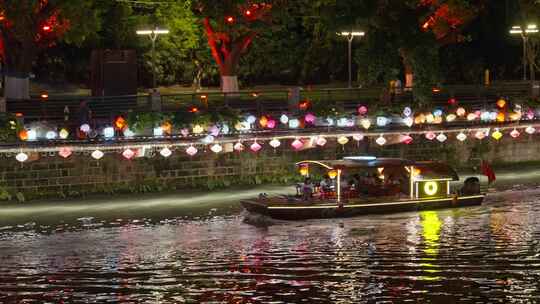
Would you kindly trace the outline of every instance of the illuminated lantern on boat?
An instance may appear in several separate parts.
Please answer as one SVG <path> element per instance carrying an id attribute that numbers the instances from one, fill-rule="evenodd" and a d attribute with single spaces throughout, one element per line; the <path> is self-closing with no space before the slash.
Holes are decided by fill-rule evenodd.
<path id="1" fill-rule="evenodd" d="M 355 141 L 362 141 L 364 139 L 364 135 L 362 134 L 355 134 L 352 136 Z"/>
<path id="2" fill-rule="evenodd" d="M 114 122 L 114 125 L 117 130 L 122 130 L 127 127 L 127 123 L 125 119 L 121 116 L 117 116 Z"/>
<path id="3" fill-rule="evenodd" d="M 280 117 L 280 122 L 283 124 L 288 124 L 289 120 L 289 118 L 286 114 L 282 114 Z"/>
<path id="4" fill-rule="evenodd" d="M 309 174 L 309 167 L 306 165 L 301 165 L 299 169 L 299 173 L 303 176 L 308 176 Z"/>
<path id="5" fill-rule="evenodd" d="M 409 107 L 405 107 L 403 111 L 403 115 L 406 117 L 408 117 L 412 115 L 412 109 Z"/>
<path id="6" fill-rule="evenodd" d="M 300 124 L 300 121 L 297 119 L 291 119 L 288 121 L 289 127 L 289 128 L 294 129 L 299 128 Z"/>
<path id="7" fill-rule="evenodd" d="M 438 141 L 442 143 L 443 142 L 447 140 L 447 136 L 443 133 L 440 133 L 436 138 Z"/>
<path id="8" fill-rule="evenodd" d="M 46 137 L 48 140 L 52 140 L 55 139 L 57 137 L 57 133 L 54 131 L 49 131 L 46 133 Z"/>
<path id="9" fill-rule="evenodd" d="M 163 136 L 164 133 L 162 128 L 160 127 L 155 127 L 153 130 L 153 135 L 157 137 Z"/>
<path id="10" fill-rule="evenodd" d="M 91 153 L 91 155 L 92 157 L 97 160 L 101 159 L 104 155 L 104 153 L 103 152 L 99 150 L 96 150 Z"/>
<path id="11" fill-rule="evenodd" d="M 451 122 L 456 121 L 454 120 L 458 117 L 454 114 L 450 114 L 446 116 L 446 120 L 447 122 Z"/>
<path id="12" fill-rule="evenodd" d="M 161 156 L 164 156 L 162 157 L 167 158 L 171 156 L 172 155 L 172 151 L 168 148 L 167 147 L 163 148 L 160 152 Z"/>
<path id="13" fill-rule="evenodd" d="M 315 122 L 316 118 L 314 114 L 310 113 L 306 114 L 304 119 L 306 123 L 311 124 L 313 124 Z"/>
<path id="14" fill-rule="evenodd" d="M 386 144 L 387 140 L 381 135 L 376 139 L 376 143 L 380 146 L 382 146 Z"/>
<path id="15" fill-rule="evenodd" d="M 490 135 L 496 140 L 500 140 L 503 136 L 502 132 L 499 131 L 499 129 L 497 129 Z"/>
<path id="16" fill-rule="evenodd" d="M 273 129 L 275 128 L 277 124 L 275 120 L 273 119 L 269 119 L 267 123 L 267 128 L 269 129 Z"/>
<path id="17" fill-rule="evenodd" d="M 107 127 L 103 129 L 103 134 L 105 138 L 109 139 L 114 137 L 115 133 L 114 128 L 110 127 Z"/>
<path id="18" fill-rule="evenodd" d="M 386 126 L 389 122 L 389 119 L 383 116 L 378 116 L 376 120 L 376 122 L 377 126 L 382 127 Z"/>
<path id="19" fill-rule="evenodd" d="M 59 137 L 62 139 L 67 139 L 69 136 L 69 131 L 67 129 L 63 128 L 62 128 L 59 133 Z"/>
<path id="20" fill-rule="evenodd" d="M 337 170 L 330 170 L 329 172 L 328 170 L 328 175 L 331 179 L 335 179 L 336 178 L 338 174 Z"/>
<path id="21" fill-rule="evenodd" d="M 342 145 L 346 145 L 349 141 L 349 138 L 345 136 L 342 136 L 338 138 L 337 142 Z"/>
<path id="22" fill-rule="evenodd" d="M 191 156 L 194 156 L 196 153 L 197 155 L 198 149 L 193 146 L 191 146 L 186 149 L 186 153 Z"/>
<path id="23" fill-rule="evenodd" d="M 239 152 L 244 151 L 245 147 L 241 142 L 239 142 L 235 144 L 233 148 L 235 151 Z"/>
<path id="24" fill-rule="evenodd" d="M 262 116 L 259 120 L 259 123 L 262 128 L 266 128 L 268 123 L 268 118 L 266 116 Z"/>
<path id="25" fill-rule="evenodd" d="M 425 134 L 426 139 L 431 140 L 435 139 L 438 136 L 432 131 L 430 131 L 426 133 L 426 136 Z"/>
<path id="26" fill-rule="evenodd" d="M 298 150 L 302 148 L 303 146 L 304 145 L 302 141 L 298 139 L 295 139 L 291 144 L 292 147 L 296 150 Z"/>
<path id="27" fill-rule="evenodd" d="M 364 118 L 360 120 L 360 123 L 363 128 L 367 130 L 368 129 L 371 127 L 371 122 L 368 118 Z"/>
<path id="28" fill-rule="evenodd" d="M 82 124 L 79 129 L 81 129 L 79 130 L 85 133 L 89 133 L 91 129 L 89 125 L 87 124 Z"/>
<path id="29" fill-rule="evenodd" d="M 212 152 L 216 153 L 216 154 L 221 152 L 223 149 L 223 147 L 219 144 L 215 144 L 210 148 Z"/>
<path id="30" fill-rule="evenodd" d="M 408 144 L 407 145 L 412 143 L 413 142 L 413 138 L 409 135 L 401 135 L 400 138 L 400 142 L 404 144 Z"/>
<path id="31" fill-rule="evenodd" d="M 487 132 L 480 130 L 475 133 L 475 137 L 480 140 L 484 139 L 486 137 L 486 133 Z"/>
<path id="32" fill-rule="evenodd" d="M 259 143 L 255 141 L 250 147 L 251 150 L 256 153 L 256 152 L 260 151 L 262 147 Z"/>
<path id="33" fill-rule="evenodd" d="M 514 130 L 511 133 L 510 131 L 510 136 L 514 138 L 516 138 L 520 136 L 520 132 L 516 129 L 512 129 Z"/>
<path id="34" fill-rule="evenodd" d="M 68 147 L 63 147 L 61 148 L 60 149 L 58 154 L 62 157 L 65 158 L 67 158 L 72 155 L 72 149 Z"/>
<path id="35" fill-rule="evenodd" d="M 162 123 L 161 127 L 164 133 L 168 135 L 171 135 L 172 131 L 172 125 L 169 121 L 165 121 L 167 122 Z M 218 132 L 219 134 L 219 130 L 218 128 Z"/>
<path id="36" fill-rule="evenodd" d="M 325 137 L 319 136 L 316 141 L 316 144 L 319 146 L 324 146 L 327 142 L 328 141 L 324 138 Z"/>
<path id="37" fill-rule="evenodd" d="M 126 149 L 122 154 L 122 156 L 128 160 L 132 159 L 136 154 L 133 150 L 129 149 Z"/>
<path id="38" fill-rule="evenodd" d="M 275 149 L 276 148 L 278 148 L 281 144 L 281 142 L 277 139 L 272 139 L 269 143 L 270 146 Z"/>
<path id="39" fill-rule="evenodd" d="M 20 140 L 27 141 L 28 139 L 28 131 L 24 129 L 22 130 L 18 133 L 18 135 Z"/>
<path id="40" fill-rule="evenodd" d="M 507 102 L 506 101 L 505 99 L 501 98 L 496 102 L 497 107 L 501 109 L 506 107 Z"/>
<path id="41" fill-rule="evenodd" d="M 22 153 L 18 153 L 15 157 L 17 161 L 22 162 L 26 162 L 24 161 L 28 160 L 28 155 L 26 153 L 20 152 Z"/>
<path id="42" fill-rule="evenodd" d="M 462 142 L 466 140 L 467 139 L 467 135 L 462 132 L 460 132 L 456 137 L 458 140 Z"/>
<path id="43" fill-rule="evenodd" d="M 357 110 L 358 112 L 358 114 L 362 115 L 366 115 L 368 111 L 368 108 L 366 106 L 362 105 L 360 106 L 359 106 Z"/>
<path id="44" fill-rule="evenodd" d="M 536 129 L 534 127 L 530 126 L 526 128 L 525 131 L 526 133 L 531 135 L 535 133 L 536 131 Z"/>
<path id="45" fill-rule="evenodd" d="M 200 134 L 204 132 L 204 130 L 202 126 L 198 124 L 193 127 L 192 132 L 195 134 Z"/>
<path id="46" fill-rule="evenodd" d="M 521 113 L 522 112 L 511 112 L 508 116 L 509 120 L 512 121 L 516 121 L 520 120 L 522 116 Z"/>
<path id="47" fill-rule="evenodd" d="M 129 138 L 134 136 L 135 135 L 133 131 L 132 131 L 128 128 L 126 128 L 123 132 L 124 137 L 125 137 Z"/>
<path id="48" fill-rule="evenodd" d="M 433 114 L 431 113 L 427 113 L 429 114 L 425 115 L 425 119 L 426 123 L 431 124 L 434 122 L 434 118 L 435 118 Z"/>
<path id="49" fill-rule="evenodd" d="M 403 123 L 408 127 L 412 127 L 412 126 L 414 123 L 414 119 L 411 117 L 407 117 L 403 119 Z"/>
<path id="50" fill-rule="evenodd" d="M 466 115 L 466 111 L 463 107 L 459 107 L 456 111 L 457 116 L 462 117 Z"/>
<path id="51" fill-rule="evenodd" d="M 496 117 L 496 121 L 499 122 L 505 122 L 506 119 L 505 114 L 504 112 L 499 112 Z"/>

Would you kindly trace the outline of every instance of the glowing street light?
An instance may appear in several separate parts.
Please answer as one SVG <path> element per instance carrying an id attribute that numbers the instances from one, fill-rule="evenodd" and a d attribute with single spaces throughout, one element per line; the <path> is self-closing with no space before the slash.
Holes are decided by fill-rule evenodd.
<path id="1" fill-rule="evenodd" d="M 137 36 L 138 35 L 148 35 L 152 42 L 152 60 L 153 84 L 153 88 L 156 88 L 156 77 L 155 56 L 155 43 L 157 39 L 158 35 L 162 35 L 169 34 L 169 30 L 165 29 L 160 29 L 156 28 L 153 30 L 140 30 L 136 31 Z"/>
<path id="2" fill-rule="evenodd" d="M 355 36 L 359 36 L 361 37 L 365 35 L 365 32 L 357 31 L 345 31 L 338 33 L 339 36 L 343 36 L 347 37 L 348 43 L 348 74 L 349 72 L 348 87 L 352 89 L 352 42 Z"/>
<path id="3" fill-rule="evenodd" d="M 535 34 L 539 32 L 539 30 L 536 24 L 530 24 L 524 29 L 520 26 L 513 26 L 510 31 L 510 34 L 514 35 L 518 35 L 518 34 L 522 37 L 523 47 L 523 80 L 527 80 L 527 49 L 528 35 L 531 34 Z"/>

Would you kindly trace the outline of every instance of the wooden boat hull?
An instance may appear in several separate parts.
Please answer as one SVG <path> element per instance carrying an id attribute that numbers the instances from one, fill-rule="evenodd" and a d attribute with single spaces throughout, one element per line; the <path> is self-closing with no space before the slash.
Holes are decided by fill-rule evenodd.
<path id="1" fill-rule="evenodd" d="M 340 206 L 333 202 L 326 202 L 322 201 L 310 203 L 296 204 L 298 203 L 280 204 L 272 204 L 270 200 L 244 200 L 240 202 L 248 212 L 255 213 L 268 216 L 275 219 L 288 220 L 297 220 L 321 218 L 338 218 L 369 214 L 391 213 L 400 212 L 438 209 L 481 205 L 485 195 L 477 195 L 431 199 L 403 200 L 399 201 L 379 202 L 350 202 Z"/>

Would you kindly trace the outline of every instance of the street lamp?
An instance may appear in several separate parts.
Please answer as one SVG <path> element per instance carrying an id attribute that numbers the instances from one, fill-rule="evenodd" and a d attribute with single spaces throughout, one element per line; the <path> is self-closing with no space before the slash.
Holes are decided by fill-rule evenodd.
<path id="1" fill-rule="evenodd" d="M 355 36 L 359 36 L 361 37 L 365 35 L 365 32 L 353 31 L 346 31 L 338 33 L 339 36 L 343 36 L 347 37 L 348 43 L 348 74 L 349 72 L 348 87 L 352 89 L 352 42 Z"/>
<path id="2" fill-rule="evenodd" d="M 153 30 L 140 30 L 136 31 L 137 36 L 138 35 L 148 35 L 152 42 L 152 61 L 153 83 L 153 88 L 156 88 L 156 77 L 155 56 L 155 43 L 157 39 L 158 35 L 160 35 L 169 34 L 169 30 L 165 29 L 158 29 L 157 27 Z"/>
<path id="3" fill-rule="evenodd" d="M 534 34 L 539 32 L 539 30 L 535 24 L 531 24 L 527 26 L 525 30 L 523 30 L 521 26 L 512 26 L 512 27 L 509 33 L 514 35 L 518 34 L 522 37 L 523 47 L 523 80 L 527 81 L 527 70 L 526 72 L 527 64 L 527 50 L 528 34 Z"/>

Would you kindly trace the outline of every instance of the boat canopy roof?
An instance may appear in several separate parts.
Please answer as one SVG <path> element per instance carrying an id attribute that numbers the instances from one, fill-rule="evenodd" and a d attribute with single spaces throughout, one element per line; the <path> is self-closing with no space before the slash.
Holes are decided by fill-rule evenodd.
<path id="1" fill-rule="evenodd" d="M 432 161 L 415 161 L 398 158 L 379 158 L 368 156 L 354 156 L 350 157 L 346 157 L 341 160 L 306 160 L 296 163 L 297 166 L 313 164 L 321 166 L 329 170 L 336 169 L 358 169 L 381 168 L 381 167 L 388 168 L 406 167 L 413 166 L 425 172 L 426 171 L 432 173 L 429 175 L 435 175 L 442 178 L 450 178 L 453 180 L 459 180 L 459 177 L 456 171 L 451 167 L 445 163 Z"/>

